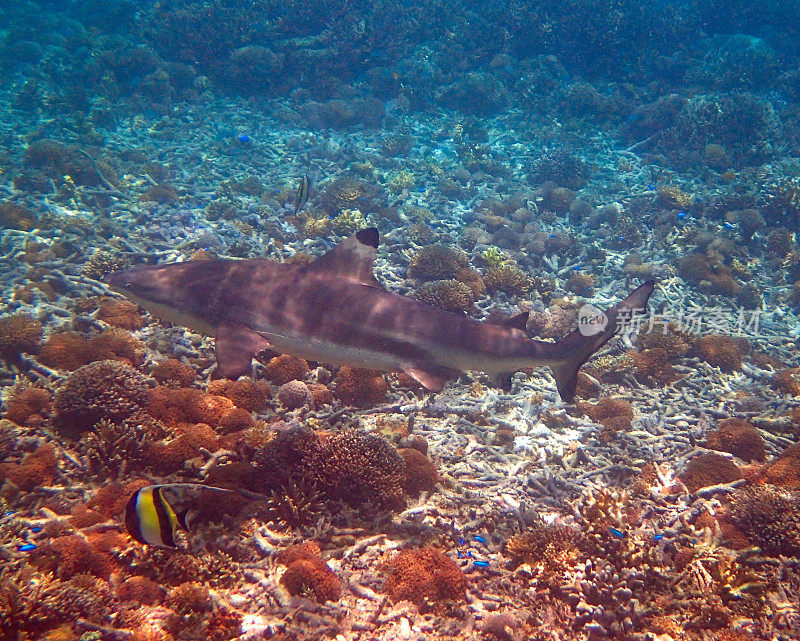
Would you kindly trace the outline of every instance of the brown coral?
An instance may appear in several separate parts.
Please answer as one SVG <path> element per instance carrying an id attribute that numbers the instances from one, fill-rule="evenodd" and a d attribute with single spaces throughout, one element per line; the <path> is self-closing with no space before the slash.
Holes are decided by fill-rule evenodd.
<path id="1" fill-rule="evenodd" d="M 344 366 L 339 369 L 335 381 L 336 385 L 335 396 L 346 405 L 365 406 L 375 404 L 384 398 L 389 388 L 388 383 L 381 373 L 366 369 Z"/>
<path id="2" fill-rule="evenodd" d="M 229 398 L 236 406 L 250 412 L 260 412 L 267 408 L 273 391 L 269 383 L 265 381 L 255 381 L 249 378 L 241 378 L 235 381 L 227 379 L 220 379 L 213 381 L 208 385 L 207 392 L 212 395 Z M 297 369 L 302 369 L 302 365 Z"/>
<path id="3" fill-rule="evenodd" d="M 433 306 L 438 307 L 456 313 L 468 313 L 473 311 L 476 298 L 472 289 L 466 284 L 454 279 L 431 281 L 424 283 L 414 291 L 413 296 L 419 300 Z"/>
<path id="4" fill-rule="evenodd" d="M 120 601 L 132 601 L 142 605 L 156 605 L 162 603 L 165 593 L 164 588 L 148 578 L 141 576 L 134 576 L 124 580 L 116 586 L 115 593 L 117 597 Z"/>
<path id="5" fill-rule="evenodd" d="M 283 354 L 272 358 L 265 365 L 265 373 L 267 378 L 275 384 L 281 385 L 292 380 L 302 380 L 309 371 L 308 363 L 304 359 L 287 354 Z"/>
<path id="6" fill-rule="evenodd" d="M 148 412 L 155 418 L 171 426 L 190 423 L 204 423 L 212 426 L 217 426 L 223 417 L 235 407 L 233 401 L 226 397 L 207 394 L 201 390 L 194 388 L 172 388 L 161 386 L 150 391 L 147 406 Z"/>
<path id="7" fill-rule="evenodd" d="M 548 570 L 563 570 L 577 557 L 580 534 L 575 528 L 563 525 L 547 525 L 543 523 L 538 523 L 515 535 L 509 539 L 504 546 L 503 551 L 506 556 L 510 557 L 509 568 L 514 569 L 524 562 L 532 566 L 539 565 Z"/>
<path id="8" fill-rule="evenodd" d="M 150 376 L 163 385 L 170 387 L 189 387 L 194 383 L 196 376 L 196 372 L 192 366 L 177 359 L 166 359 L 155 364 L 150 371 Z"/>
<path id="9" fill-rule="evenodd" d="M 97 550 L 83 534 L 71 534 L 55 537 L 44 543 L 37 551 L 36 557 L 47 567 L 53 569 L 58 577 L 63 579 L 73 577 L 79 574 L 87 573 L 99 578 L 108 579 L 113 569 L 113 564 L 110 557 L 106 554 Z"/>
<path id="10" fill-rule="evenodd" d="M 796 444 L 786 449 L 777 459 L 773 461 L 763 470 L 759 476 L 759 480 L 768 483 L 788 489 L 796 490 L 800 490 L 800 444 Z"/>
<path id="11" fill-rule="evenodd" d="M 386 582 L 386 590 L 394 602 L 405 600 L 412 602 L 427 610 L 432 602 L 447 600 L 464 600 L 468 582 L 460 567 L 440 550 L 433 547 L 425 547 L 420 549 L 406 549 L 394 556 L 384 567 L 388 575 Z"/>
<path id="12" fill-rule="evenodd" d="M 417 498 L 421 492 L 432 492 L 439 480 L 439 476 L 436 466 L 426 455 L 414 448 L 401 448 L 397 450 L 403 460 L 404 465 L 401 484 L 406 493 L 413 498 Z"/>
<path id="13" fill-rule="evenodd" d="M 630 428 L 634 417 L 633 407 L 629 401 L 617 398 L 603 398 L 594 405 L 587 403 L 581 403 L 577 406 L 583 411 L 594 421 L 601 424 L 608 430 L 613 432 Z"/>
<path id="14" fill-rule="evenodd" d="M 26 491 L 38 486 L 46 485 L 52 482 L 55 475 L 57 460 L 54 446 L 50 444 L 45 444 L 38 447 L 35 451 L 28 454 L 19 463 L 9 462 L 0 463 L 0 479 L 7 479 L 21 489 Z"/>
<path id="15" fill-rule="evenodd" d="M 747 421 L 734 417 L 719 421 L 715 429 L 708 433 L 706 447 L 719 451 L 730 453 L 747 462 L 764 462 L 766 455 L 763 439 L 756 428 Z"/>
<path id="16" fill-rule="evenodd" d="M 670 357 L 666 350 L 662 348 L 655 348 L 638 351 L 633 351 L 629 353 L 636 372 L 637 379 L 650 385 L 661 386 L 667 385 L 673 382 L 679 378 L 679 374 L 670 362 Z"/>
<path id="17" fill-rule="evenodd" d="M 102 419 L 117 420 L 125 419 L 146 406 L 148 401 L 149 379 L 128 364 L 110 360 L 104 360 L 82 366 L 68 376 L 64 384 L 56 393 L 54 399 L 54 408 L 61 428 L 71 434 L 87 429 Z"/>
<path id="18" fill-rule="evenodd" d="M 750 487 L 738 490 L 733 494 L 731 504 L 731 515 L 736 524 L 745 531 L 752 541 L 768 554 L 793 556 L 800 555 L 800 493 L 765 485 Z"/>
<path id="19" fill-rule="evenodd" d="M 137 305 L 128 300 L 107 297 L 103 297 L 99 302 L 99 307 L 97 313 L 97 318 L 109 324 L 122 329 L 129 330 L 137 330 L 142 328 L 146 323 Z"/>
<path id="20" fill-rule="evenodd" d="M 484 281 L 486 288 L 489 292 L 502 291 L 508 294 L 526 297 L 530 295 L 533 289 L 533 282 L 529 275 L 515 264 L 508 262 L 504 262 L 488 268 L 484 276 Z"/>
<path id="21" fill-rule="evenodd" d="M 49 416 L 51 408 L 51 395 L 49 391 L 39 387 L 28 386 L 14 392 L 9 400 L 6 414 L 6 418 L 22 426 L 27 426 L 41 423 L 41 421 Z"/>
<path id="22" fill-rule="evenodd" d="M 731 372 L 742 368 L 743 357 L 747 352 L 749 345 L 745 339 L 733 337 L 721 334 L 709 334 L 698 339 L 694 348 L 694 352 L 701 360 L 726 372 Z"/>
<path id="23" fill-rule="evenodd" d="M 680 262 L 678 266 L 678 274 L 687 281 L 711 293 L 727 296 L 735 296 L 739 290 L 739 283 L 735 280 L 731 269 L 715 257 L 710 257 L 703 253 L 695 252 L 686 255 Z"/>
<path id="24" fill-rule="evenodd" d="M 419 250 L 412 256 L 408 271 L 408 275 L 412 278 L 423 281 L 434 281 L 456 279 L 458 275 L 469 268 L 469 261 L 466 253 L 459 248 L 445 245 L 434 244 L 426 246 Z"/>
<path id="25" fill-rule="evenodd" d="M 38 225 L 38 219 L 36 215 L 28 209 L 11 201 L 6 200 L 0 203 L 0 228 L 5 229 L 16 229 L 24 231 L 29 231 Z"/>
<path id="26" fill-rule="evenodd" d="M 782 395 L 800 396 L 800 368 L 785 368 L 775 372 L 770 381 L 770 386 Z"/>
<path id="27" fill-rule="evenodd" d="M 705 487 L 733 482 L 743 477 L 742 472 L 731 459 L 712 453 L 705 453 L 693 458 L 686 467 L 680 478 L 689 490 L 693 492 Z"/>
<path id="28" fill-rule="evenodd" d="M 35 353 L 42 336 L 42 325 L 39 321 L 24 313 L 19 313 L 0 317 L 0 358 L 11 361 L 17 360 L 22 353 Z"/>
<path id="29" fill-rule="evenodd" d="M 88 339 L 77 333 L 71 332 L 59 332 L 51 335 L 41 348 L 38 360 L 47 366 L 62 370 L 72 371 L 83 365 L 102 360 L 113 360 L 127 362 L 133 365 L 139 365 L 143 359 L 144 346 L 141 342 L 134 338 L 127 332 L 120 329 L 110 328 Z"/>
<path id="30" fill-rule="evenodd" d="M 277 562 L 286 566 L 286 570 L 281 578 L 280 583 L 294 596 L 302 595 L 311 592 L 317 601 L 321 603 L 328 601 L 338 601 L 341 596 L 341 582 L 321 557 L 321 551 L 317 543 L 311 542 L 294 545 L 278 553 L 276 557 Z"/>

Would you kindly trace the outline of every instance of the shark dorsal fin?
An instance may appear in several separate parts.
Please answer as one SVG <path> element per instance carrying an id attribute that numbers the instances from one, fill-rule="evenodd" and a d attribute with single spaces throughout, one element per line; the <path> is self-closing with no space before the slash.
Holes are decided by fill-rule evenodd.
<path id="1" fill-rule="evenodd" d="M 509 317 L 502 321 L 501 324 L 507 327 L 515 328 L 523 331 L 527 331 L 527 325 L 529 317 L 529 312 L 525 311 Z"/>
<path id="2" fill-rule="evenodd" d="M 374 262 L 379 241 L 379 234 L 377 228 L 365 228 L 350 236 L 319 258 L 304 267 L 305 272 L 323 272 L 329 275 L 333 274 L 344 279 L 374 287 L 382 287 L 375 277 L 373 271 Z"/>

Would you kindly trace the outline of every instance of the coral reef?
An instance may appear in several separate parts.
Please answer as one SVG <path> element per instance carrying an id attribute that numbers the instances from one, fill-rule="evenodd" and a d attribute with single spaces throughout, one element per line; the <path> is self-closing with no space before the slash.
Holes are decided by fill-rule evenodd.
<path id="1" fill-rule="evenodd" d="M 743 477 L 741 470 L 730 459 L 714 453 L 703 453 L 690 460 L 680 478 L 689 490 L 693 492 L 705 487 L 732 482 Z"/>
<path id="2" fill-rule="evenodd" d="M 384 566 L 387 576 L 385 588 L 387 592 L 395 602 L 406 600 L 413 602 L 423 611 L 432 609 L 438 601 L 464 599 L 468 581 L 459 566 L 439 549 L 432 547 L 403 550 L 390 559 Z"/>
<path id="3" fill-rule="evenodd" d="M 400 448 L 397 453 L 402 457 L 404 465 L 401 482 L 402 489 L 412 498 L 416 498 L 424 491 L 429 493 L 433 491 L 439 479 L 439 475 L 436 466 L 425 454 L 414 448 Z"/>
<path id="4" fill-rule="evenodd" d="M 731 453 L 746 462 L 764 462 L 766 458 L 766 453 L 763 439 L 755 427 L 747 421 L 737 418 L 728 418 L 718 422 L 716 428 L 707 435 L 706 446 L 711 449 Z"/>
<path id="5" fill-rule="evenodd" d="M 381 373 L 359 368 L 344 366 L 338 370 L 335 380 L 335 396 L 346 405 L 367 406 L 380 402 L 387 393 L 389 386 L 385 378 Z"/>
<path id="6" fill-rule="evenodd" d="M 41 323 L 28 315 L 20 313 L 12 315 L 0 317 L 0 355 L 4 360 L 15 361 L 23 353 L 35 353 L 43 334 Z"/>
<path id="7" fill-rule="evenodd" d="M 462 313 L 467 314 L 473 310 L 476 298 L 472 289 L 464 283 L 454 279 L 436 280 L 424 283 L 414 291 L 413 296 L 423 302 L 456 313 Z"/>
<path id="8" fill-rule="evenodd" d="M 794 556 L 800 555 L 800 494 L 768 485 L 757 485 L 738 490 L 731 496 L 731 514 L 735 523 L 746 532 L 752 542 L 757 545 L 767 554 Z"/>
<path id="9" fill-rule="evenodd" d="M 701 360 L 715 367 L 719 367 L 723 372 L 730 372 L 742 369 L 743 358 L 749 349 L 747 341 L 743 339 L 721 334 L 710 334 L 699 338 L 694 345 L 694 351 Z"/>
<path id="10" fill-rule="evenodd" d="M 437 281 L 457 279 L 458 274 L 470 267 L 467 255 L 457 247 L 436 244 L 426 246 L 414 253 L 409 264 L 408 273 L 409 277 L 424 281 Z"/>
<path id="11" fill-rule="evenodd" d="M 302 380 L 309 371 L 308 363 L 303 359 L 293 356 L 284 354 L 271 358 L 265 365 L 265 375 L 274 384 L 281 385 L 294 380 Z"/>
<path id="12" fill-rule="evenodd" d="M 150 383 L 149 379 L 129 365 L 118 361 L 102 360 L 82 366 L 70 374 L 54 396 L 53 405 L 59 427 L 67 434 L 74 435 L 89 428 L 102 419 L 116 420 L 125 419 L 148 405 Z"/>
<path id="13" fill-rule="evenodd" d="M 341 582 L 322 559 L 320 547 L 313 542 L 294 545 L 276 554 L 276 561 L 287 567 L 281 578 L 280 583 L 293 595 L 304 595 L 310 592 L 318 602 L 323 603 L 327 601 L 338 601 L 341 596 Z"/>

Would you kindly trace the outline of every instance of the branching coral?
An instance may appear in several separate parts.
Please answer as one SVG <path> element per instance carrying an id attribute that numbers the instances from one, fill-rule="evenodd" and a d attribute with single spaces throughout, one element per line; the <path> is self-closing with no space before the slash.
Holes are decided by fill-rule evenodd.
<path id="1" fill-rule="evenodd" d="M 13 391 L 8 403 L 6 418 L 20 425 L 38 424 L 50 414 L 51 406 L 51 395 L 49 391 L 39 387 L 27 386 Z"/>
<path id="2" fill-rule="evenodd" d="M 266 505 L 267 509 L 266 518 L 271 521 L 282 523 L 290 527 L 295 528 L 310 525 L 322 507 L 322 495 L 313 482 L 307 479 L 302 479 L 296 482 L 292 480 L 278 489 L 271 491 Z"/>
<path id="3" fill-rule="evenodd" d="M 137 305 L 128 300 L 105 297 L 100 300 L 97 315 L 98 319 L 116 327 L 127 330 L 138 330 L 145 326 L 145 320 L 141 314 Z"/>
<path id="4" fill-rule="evenodd" d="M 445 600 L 463 600 L 468 583 L 467 578 L 456 563 L 437 548 L 427 547 L 419 549 L 411 549 L 403 550 L 387 562 L 384 567 L 388 575 L 386 582 L 386 591 L 395 602 L 406 600 L 414 602 L 423 610 L 430 610 L 435 602 Z"/>
<path id="5" fill-rule="evenodd" d="M 117 420 L 124 420 L 147 405 L 150 380 L 131 366 L 116 361 L 104 360 L 82 366 L 68 376 L 64 384 L 57 392 L 54 398 L 54 407 L 59 425 L 67 433 L 74 434 L 87 429 L 102 419 Z"/>
<path id="6" fill-rule="evenodd" d="M 106 419 L 102 419 L 80 438 L 77 447 L 82 456 L 90 474 L 101 479 L 120 477 L 123 473 L 142 468 L 146 465 L 146 445 L 151 436 L 146 428 L 135 416 L 116 422 Z"/>
<path id="7" fill-rule="evenodd" d="M 736 524 L 746 532 L 752 541 L 768 554 L 793 556 L 800 555 L 800 492 L 787 490 L 768 485 L 758 485 L 738 490 L 733 494 L 731 501 L 731 514 Z"/>
<path id="8" fill-rule="evenodd" d="M 358 430 L 352 429 L 331 434 L 322 440 L 319 445 L 303 462 L 309 478 L 328 496 L 341 499 L 351 505 L 372 504 L 384 508 L 395 508 L 406 504 L 401 485 L 404 466 L 403 460 L 394 447 L 380 437 Z"/>
<path id="9" fill-rule="evenodd" d="M 255 381 L 249 378 L 242 378 L 235 381 L 224 379 L 219 379 L 211 382 L 207 389 L 208 394 L 229 398 L 238 407 L 250 412 L 258 412 L 266 409 L 272 394 L 272 387 L 265 381 Z M 307 365 L 303 367 L 304 362 L 298 364 L 297 371 L 303 370 L 303 375 L 294 378 L 301 379 L 307 370 Z M 279 379 L 288 375 L 288 371 L 282 373 L 282 377 L 273 370 L 272 375 Z"/>
<path id="10" fill-rule="evenodd" d="M 188 364 L 176 359 L 166 359 L 155 364 L 150 371 L 150 376 L 163 385 L 170 387 L 189 387 L 195 382 L 196 374 L 194 368 Z"/>
<path id="11" fill-rule="evenodd" d="M 114 360 L 127 362 L 134 365 L 138 365 L 142 362 L 144 347 L 142 343 L 123 330 L 114 328 L 109 328 L 101 333 L 93 336 L 88 339 L 77 333 L 71 332 L 59 332 L 51 335 L 43 345 L 37 359 L 44 364 L 57 369 L 71 371 L 89 363 L 102 360 Z"/>
<path id="12" fill-rule="evenodd" d="M 484 281 L 486 288 L 489 292 L 502 291 L 508 294 L 526 297 L 530 295 L 533 289 L 533 283 L 529 275 L 527 274 L 515 264 L 510 262 L 505 262 L 499 265 L 491 267 L 487 270 L 484 276 Z"/>

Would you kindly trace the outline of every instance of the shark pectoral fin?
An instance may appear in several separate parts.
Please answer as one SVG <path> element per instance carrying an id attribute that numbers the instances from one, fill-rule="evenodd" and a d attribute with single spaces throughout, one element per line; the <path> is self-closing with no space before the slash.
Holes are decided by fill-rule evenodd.
<path id="1" fill-rule="evenodd" d="M 459 371 L 441 367 L 434 367 L 410 366 L 404 368 L 404 372 L 413 378 L 428 390 L 437 392 L 441 390 L 447 381 L 458 376 Z"/>
<path id="2" fill-rule="evenodd" d="M 218 365 L 221 373 L 228 378 L 236 378 L 251 371 L 251 363 L 253 356 L 271 347 L 270 343 L 262 336 L 244 325 L 232 323 L 225 323 L 217 327 L 215 346 L 215 352 Z"/>
<path id="3" fill-rule="evenodd" d="M 503 372 L 492 377 L 492 382 L 495 387 L 508 391 L 511 389 L 512 379 L 514 372 Z"/>
<path id="4" fill-rule="evenodd" d="M 517 314 L 506 319 L 501 323 L 504 326 L 518 329 L 523 331 L 527 331 L 527 326 L 529 318 L 529 312 L 526 311 L 521 313 Z"/>

